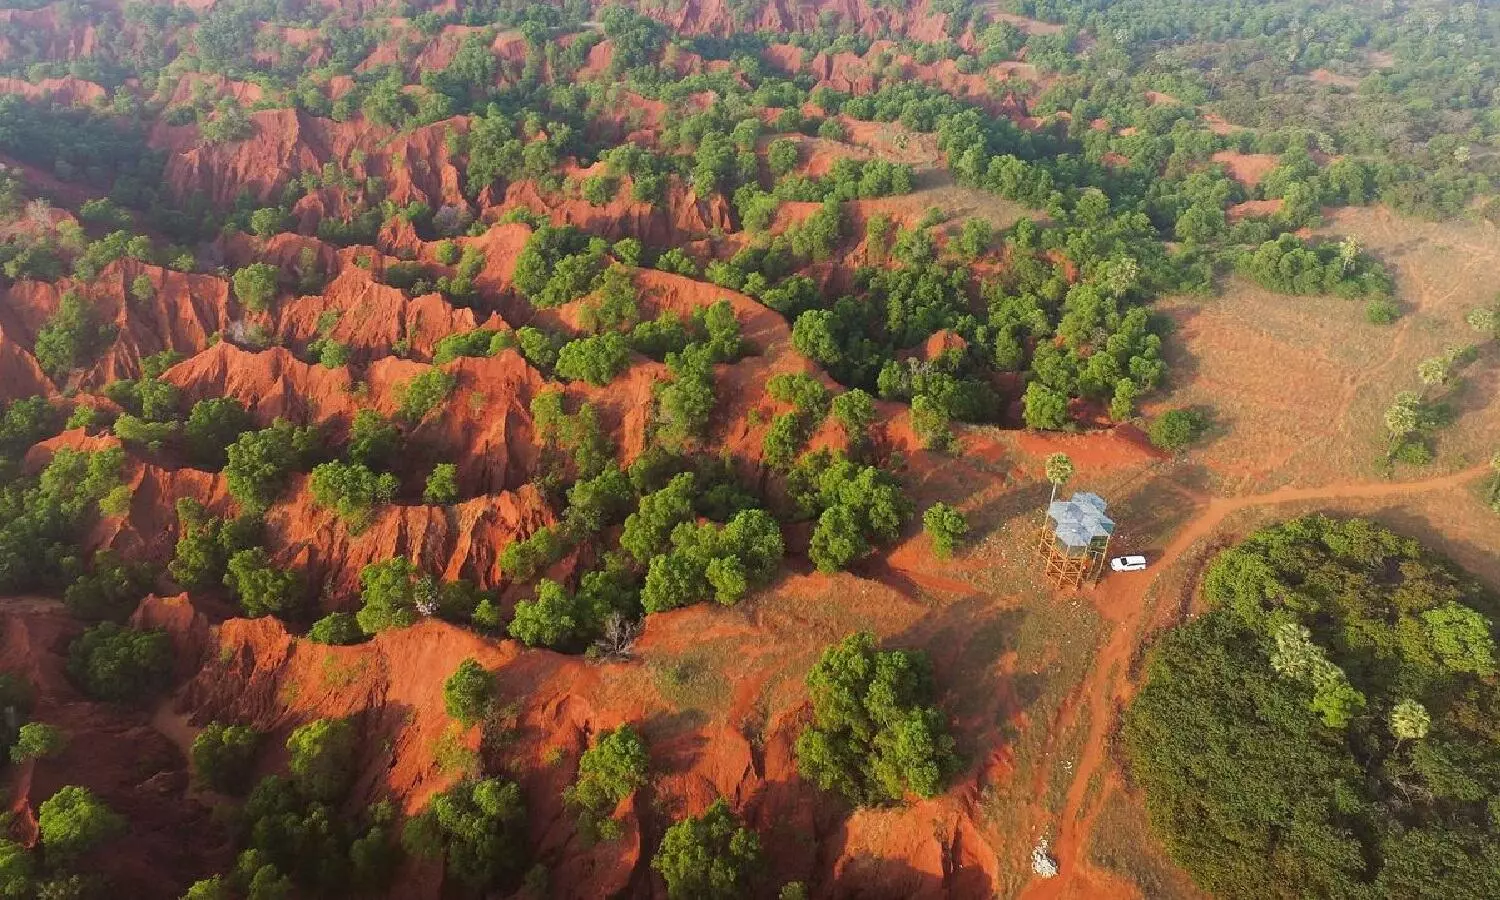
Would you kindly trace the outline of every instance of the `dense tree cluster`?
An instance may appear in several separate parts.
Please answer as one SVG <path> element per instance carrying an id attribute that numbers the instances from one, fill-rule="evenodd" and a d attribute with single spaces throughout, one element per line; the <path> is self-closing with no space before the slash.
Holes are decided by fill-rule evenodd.
<path id="1" fill-rule="evenodd" d="M 1491 709 L 1497 691 L 1493 596 L 1414 542 L 1367 521 L 1308 517 L 1260 531 L 1213 562 L 1203 584 L 1210 611 L 1171 633 L 1153 653 L 1144 686 L 1128 714 L 1124 734 L 1135 774 L 1145 788 L 1152 822 L 1173 856 L 1207 889 L 1223 897 L 1326 896 L 1481 897 L 1497 890 L 1494 806 L 1500 788 Z"/>
<path id="2" fill-rule="evenodd" d="M 925 797 L 935 796 L 958 766 L 944 716 L 931 704 L 934 691 L 930 666 L 924 653 L 879 649 L 872 634 L 861 631 L 828 648 L 806 677 L 815 720 L 799 737 L 795 746 L 799 772 L 824 790 L 837 792 L 857 806 L 901 801 L 910 793 Z"/>

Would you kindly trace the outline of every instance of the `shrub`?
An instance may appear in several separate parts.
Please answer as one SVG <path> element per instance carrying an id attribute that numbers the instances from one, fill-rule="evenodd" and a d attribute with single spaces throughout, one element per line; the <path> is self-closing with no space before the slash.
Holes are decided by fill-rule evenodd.
<path id="1" fill-rule="evenodd" d="M 248 726 L 232 725 L 212 721 L 194 738 L 190 753 L 194 774 L 200 782 L 214 790 L 237 795 L 247 787 L 253 761 L 260 735 Z"/>
<path id="2" fill-rule="evenodd" d="M 908 792 L 932 798 L 956 767 L 952 738 L 948 736 L 942 715 L 930 705 L 933 692 L 930 665 L 924 653 L 879 650 L 873 634 L 861 631 L 828 648 L 806 678 L 813 705 L 814 721 L 796 740 L 798 770 L 822 789 L 836 791 L 858 806 L 901 801 Z"/>
<path id="3" fill-rule="evenodd" d="M 1200 438 L 1208 425 L 1202 414 L 1190 409 L 1174 409 L 1163 413 L 1152 422 L 1147 433 L 1153 445 L 1160 449 L 1172 452 L 1182 449 Z"/>
<path id="4" fill-rule="evenodd" d="M 274 298 L 277 287 L 278 271 L 276 267 L 266 263 L 257 262 L 237 270 L 233 275 L 232 282 L 235 295 L 246 308 L 256 312 L 266 311 Z"/>
<path id="5" fill-rule="evenodd" d="M 601 733 L 596 743 L 580 756 L 577 778 L 565 793 L 565 801 L 580 810 L 580 824 L 587 830 L 597 830 L 599 819 L 609 816 L 618 805 L 646 783 L 649 758 L 645 743 L 633 728 L 627 724 Z"/>
<path id="6" fill-rule="evenodd" d="M 452 463 L 440 463 L 435 466 L 425 482 L 423 497 L 425 503 L 436 505 L 445 505 L 454 503 L 458 500 L 457 465 Z"/>
<path id="7" fill-rule="evenodd" d="M 967 533 L 969 527 L 966 519 L 959 511 L 944 503 L 938 502 L 928 508 L 923 516 L 924 529 L 932 541 L 935 554 L 940 558 L 948 558 L 952 556 L 957 542 Z"/>
<path id="8" fill-rule="evenodd" d="M 497 777 L 461 783 L 433 797 L 426 809 L 407 823 L 403 839 L 405 847 L 416 856 L 443 859 L 448 873 L 461 882 L 477 890 L 500 887 L 519 874 L 525 862 L 525 809 L 518 786 Z"/>
<path id="9" fill-rule="evenodd" d="M 354 766 L 358 736 L 352 724 L 347 719 L 318 719 L 303 725 L 294 730 L 285 744 L 290 754 L 289 767 L 301 791 L 308 797 L 327 802 L 337 802 L 352 784 L 355 773 Z"/>
<path id="10" fill-rule="evenodd" d="M 223 581 L 240 603 L 246 615 L 253 618 L 269 615 L 284 616 L 296 610 L 302 604 L 306 589 L 300 574 L 293 570 L 283 570 L 272 565 L 264 548 L 255 547 L 237 551 L 229 558 Z"/>
<path id="11" fill-rule="evenodd" d="M 361 627 L 355 614 L 334 612 L 314 622 L 307 634 L 308 640 L 327 645 L 351 645 L 363 641 L 367 635 Z"/>
<path id="12" fill-rule="evenodd" d="M 60 379 L 73 370 L 91 364 L 113 338 L 114 330 L 112 326 L 99 322 L 97 313 L 90 304 L 70 291 L 63 294 L 56 311 L 38 331 L 34 351 L 38 365 L 55 380 Z"/>
<path id="13" fill-rule="evenodd" d="M 459 665 L 453 674 L 445 681 L 443 689 L 445 708 L 449 716 L 466 725 L 471 725 L 483 718 L 494 696 L 495 686 L 495 676 L 472 658 L 466 658 Z"/>
<path id="14" fill-rule="evenodd" d="M 357 534 L 367 526 L 376 505 L 390 503 L 399 487 L 398 479 L 390 473 L 377 474 L 362 465 L 330 461 L 313 468 L 310 483 L 313 496 L 318 505 L 333 510 L 345 524 L 351 534 Z"/>
<path id="15" fill-rule="evenodd" d="M 246 432 L 227 448 L 227 461 L 224 471 L 228 488 L 246 514 L 258 515 L 264 512 L 285 488 L 293 471 L 303 467 L 320 448 L 321 436 L 316 426 L 295 426 L 278 418 L 270 428 Z"/>
<path id="16" fill-rule="evenodd" d="M 70 785 L 62 788 L 41 804 L 38 813 L 38 827 L 43 846 L 51 862 L 65 862 L 98 845 L 124 832 L 126 824 L 124 819 L 112 811 L 95 795 L 85 788 Z"/>
<path id="17" fill-rule="evenodd" d="M 143 699 L 149 694 L 165 686 L 172 664 L 171 641 L 164 632 L 135 630 L 109 622 L 103 622 L 87 630 L 69 645 L 68 674 L 85 693 L 96 699 L 120 702 Z"/>
<path id="18" fill-rule="evenodd" d="M 66 735 L 58 728 L 50 724 L 38 722 L 29 722 L 20 726 L 15 743 L 11 747 L 9 753 L 12 762 L 18 764 L 35 759 L 50 758 L 58 755 L 65 749 L 67 742 Z"/>
<path id="19" fill-rule="evenodd" d="M 663 877 L 671 900 L 715 900 L 738 897 L 748 892 L 750 880 L 761 861 L 760 843 L 757 835 L 745 826 L 721 797 L 711 805 L 701 817 L 690 817 L 677 821 L 666 832 L 651 864 Z"/>
<path id="20" fill-rule="evenodd" d="M 607 385 L 629 365 L 630 345 L 626 338 L 617 332 L 607 332 L 603 334 L 571 341 L 561 348 L 556 365 L 556 373 L 561 377 L 572 380 L 583 380 L 600 387 Z"/>
<path id="21" fill-rule="evenodd" d="M 422 420 L 446 400 L 456 386 L 458 376 L 438 369 L 432 368 L 402 384 L 397 390 L 400 417 L 414 424 Z"/>

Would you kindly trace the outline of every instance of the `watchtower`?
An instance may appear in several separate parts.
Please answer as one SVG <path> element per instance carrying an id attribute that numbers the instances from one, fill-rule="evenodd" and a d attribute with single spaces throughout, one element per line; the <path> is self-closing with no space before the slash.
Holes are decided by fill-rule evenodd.
<path id="1" fill-rule="evenodd" d="M 1107 504 L 1098 494 L 1080 491 L 1065 501 L 1054 501 L 1049 504 L 1038 543 L 1038 551 L 1043 561 L 1045 576 L 1058 588 L 1079 588 L 1087 581 L 1096 581 L 1102 573 L 1115 523 L 1107 514 Z"/>

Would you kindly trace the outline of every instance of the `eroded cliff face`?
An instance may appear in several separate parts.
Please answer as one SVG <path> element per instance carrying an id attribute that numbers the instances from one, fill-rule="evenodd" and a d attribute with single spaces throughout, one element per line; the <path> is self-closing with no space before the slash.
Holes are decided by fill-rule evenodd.
<path id="1" fill-rule="evenodd" d="M 196 731 L 213 720 L 245 723 L 267 733 L 258 775 L 285 769 L 284 738 L 313 718 L 353 717 L 362 736 L 355 804 L 389 797 L 410 814 L 461 776 L 443 769 L 437 744 L 452 739 L 441 683 L 467 657 L 497 672 L 505 712 L 490 728 L 461 731 L 455 739 L 524 787 L 531 843 L 557 897 L 654 896 L 660 891 L 649 858 L 669 822 L 725 797 L 762 836 L 771 882 L 805 881 L 826 897 L 990 897 L 999 888 L 999 866 L 977 803 L 988 761 L 941 798 L 891 810 L 850 812 L 798 776 L 793 746 L 810 717 L 798 679 L 820 646 L 872 621 L 899 635 L 929 610 L 880 580 L 792 571 L 779 578 L 764 609 L 693 608 L 650 616 L 632 658 L 593 663 L 430 619 L 353 647 L 327 647 L 294 635 L 307 623 L 243 618 L 221 593 L 179 594 L 167 582 L 141 601 L 132 622 L 169 633 L 176 653 L 175 690 L 159 709 L 115 708 L 85 700 L 66 679 L 63 654 L 79 627 L 55 601 L 27 598 L 0 603 L 0 666 L 39 685 L 38 715 L 74 735 L 66 755 L 22 767 L 11 794 L 23 836 L 35 840 L 35 806 L 61 784 L 84 780 L 133 823 L 130 836 L 92 861 L 130 896 L 170 896 L 185 882 L 232 866 L 232 837 L 210 811 L 216 800 L 190 785 L 185 754 Z M 278 202 L 290 181 L 337 168 L 340 183 L 310 189 L 290 210 L 298 233 L 220 235 L 200 248 L 206 274 L 187 274 L 125 258 L 91 278 L 13 282 L 0 293 L 0 401 L 37 394 L 112 408 L 99 394 L 110 381 L 139 378 L 144 358 L 169 350 L 184 357 L 160 377 L 181 390 L 183 404 L 225 396 L 241 401 L 258 427 L 282 419 L 319 426 L 336 447 L 361 409 L 396 417 L 405 384 L 429 369 L 439 340 L 454 333 L 540 324 L 576 334 L 582 302 L 536 311 L 513 291 L 514 267 L 532 229 L 499 220 L 516 209 L 611 239 L 634 237 L 655 248 L 687 245 L 721 260 L 748 243 L 725 196 L 701 196 L 674 174 L 657 205 L 632 201 L 628 177 L 602 206 L 522 180 L 471 190 L 457 149 L 472 125 L 463 115 L 397 134 L 356 117 L 343 123 L 284 108 L 253 111 L 249 139 L 208 144 L 196 125 L 155 124 L 148 141 L 166 154 L 165 185 L 176 198 L 200 196 L 217 208 Z M 380 506 L 356 533 L 316 502 L 300 474 L 264 517 L 266 546 L 275 564 L 298 568 L 314 588 L 316 613 L 356 609 L 363 566 L 395 558 L 496 593 L 506 613 L 525 595 L 499 568 L 504 548 L 558 521 L 558 498 L 548 496 L 531 400 L 551 383 L 517 351 L 444 362 L 457 386 L 438 411 L 404 428 L 408 449 L 394 467 L 405 484 L 398 502 Z M 715 370 L 716 408 L 708 450 L 733 458 L 747 481 L 769 480 L 759 463 L 768 423 L 791 408 L 766 396 L 766 381 L 779 373 L 807 373 L 833 389 L 833 380 L 793 350 L 787 319 L 746 295 L 691 278 L 645 269 L 632 272 L 643 318 L 692 312 L 725 299 L 738 317 L 749 355 Z M 82 545 L 165 566 L 178 539 L 174 502 L 191 497 L 221 517 L 238 511 L 223 475 L 193 468 L 175 454 L 132 447 L 124 478 L 132 499 L 123 514 L 97 520 Z M 379 201 L 460 209 L 489 228 L 454 242 L 483 254 L 474 308 L 457 306 L 435 292 L 413 297 L 380 281 L 387 266 L 413 259 L 444 275 L 433 236 L 396 217 L 384 222 L 373 246 L 337 248 L 314 237 L 320 220 L 345 218 Z M 861 0 L 770 1 L 746 15 L 725 0 L 685 0 L 646 8 L 680 35 L 803 30 L 835 18 L 852 30 L 941 40 L 948 24 L 924 1 L 907 7 Z M 628 721 L 640 726 L 651 744 L 654 783 L 616 810 L 623 834 L 613 841 L 586 840 L 562 797 L 593 737 Z M 570 409 L 587 400 L 626 466 L 652 446 L 652 413 L 669 368 L 638 356 L 609 387 L 562 384 Z M 40 370 L 30 348 L 67 290 L 82 293 L 114 335 L 97 363 L 58 384 Z M 891 47 L 882 41 L 865 56 L 769 48 L 767 64 L 846 92 L 873 89 L 868 57 Z M 442 69 L 474 29 L 452 26 L 404 54 L 396 41 L 421 36 L 409 23 L 392 22 L 392 36 L 358 68 Z M 229 271 L 256 261 L 321 275 L 305 288 L 283 285 L 270 311 L 250 312 L 234 296 Z M 880 403 L 872 443 L 905 454 L 915 483 L 952 463 L 925 452 L 898 405 Z M 0 20 L 35 27 L 58 59 L 87 56 L 99 35 L 43 12 L 0 11 Z M 259 83 L 184 72 L 162 101 L 189 104 L 198 91 L 252 105 L 268 97 Z M 598 127 L 653 145 L 667 104 L 627 95 Z M 818 176 L 842 156 L 884 155 L 873 133 L 886 125 L 850 122 L 850 142 L 815 142 L 804 171 Z M 0 78 L 0 91 L 95 104 L 109 92 L 73 76 L 34 84 Z M 406 860 L 387 897 L 439 898 L 445 890 L 440 865 Z M 898 59 L 915 77 L 979 99 L 990 97 L 985 77 Z M 26 467 L 36 472 L 59 447 L 90 450 L 121 446 L 116 438 L 75 428 L 32 448 Z M 456 462 L 462 502 L 440 507 L 419 502 L 421 479 L 439 462 Z M 501 32 L 492 43 L 503 84 L 527 61 L 525 38 Z M 728 68 L 673 46 L 665 64 L 682 76 Z M 545 573 L 565 582 L 602 550 L 588 542 Z M 324 368 L 309 346 L 324 338 L 348 348 L 349 366 Z M 810 449 L 846 449 L 848 436 L 830 420 L 809 438 Z M 819 207 L 788 202 L 771 230 L 780 234 Z M 605 40 L 588 53 L 585 73 L 608 72 L 615 49 Z M 930 136 L 914 136 L 903 162 L 937 158 Z M 685 711 L 676 690 L 709 693 L 711 712 Z M 946 331 L 918 351 L 926 359 L 964 343 Z M 261 31 L 294 46 L 313 40 L 302 28 Z M 873 206 L 847 203 L 852 232 L 861 233 Z M 377 4 L 326 0 L 331 9 L 373 15 Z M 830 294 L 840 285 L 833 264 L 811 270 Z M 603 170 L 564 160 L 561 173 L 578 180 Z M 805 547 L 809 525 L 788 528 L 789 543 Z M 692 654 L 719 647 L 716 673 Z M 873 261 L 857 240 L 844 263 Z M 342 75 L 327 86 L 334 98 L 354 86 Z M 682 109 L 707 109 L 709 95 L 686 97 Z M 881 210 L 908 225 L 922 212 Z"/>

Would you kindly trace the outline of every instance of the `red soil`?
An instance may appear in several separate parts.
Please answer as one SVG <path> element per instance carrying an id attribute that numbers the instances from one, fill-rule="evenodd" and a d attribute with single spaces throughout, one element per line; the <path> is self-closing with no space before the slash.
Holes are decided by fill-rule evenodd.
<path id="1" fill-rule="evenodd" d="M 1244 154 L 1232 151 L 1219 151 L 1211 157 L 1213 161 L 1224 165 L 1230 176 L 1247 187 L 1254 187 L 1264 178 L 1266 174 L 1279 165 L 1279 157 L 1273 154 Z"/>

